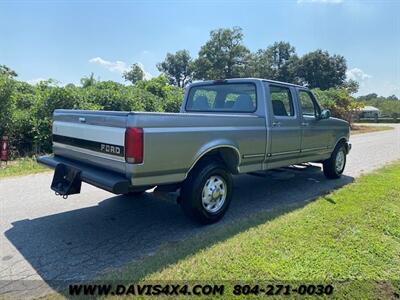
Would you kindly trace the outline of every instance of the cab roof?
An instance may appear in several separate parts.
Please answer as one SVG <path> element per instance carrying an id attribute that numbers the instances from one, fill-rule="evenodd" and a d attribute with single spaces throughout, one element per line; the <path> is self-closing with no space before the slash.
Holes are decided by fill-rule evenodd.
<path id="1" fill-rule="evenodd" d="M 302 88 L 308 88 L 305 86 L 303 86 L 291 83 L 278 81 L 274 80 L 265 79 L 257 78 L 232 78 L 230 79 L 222 79 L 214 80 L 196 81 L 190 84 L 189 86 L 194 86 L 207 84 L 224 83 L 224 82 L 229 83 L 233 83 L 255 81 L 260 81 L 264 82 L 280 84 L 284 85 L 297 87 Z"/>

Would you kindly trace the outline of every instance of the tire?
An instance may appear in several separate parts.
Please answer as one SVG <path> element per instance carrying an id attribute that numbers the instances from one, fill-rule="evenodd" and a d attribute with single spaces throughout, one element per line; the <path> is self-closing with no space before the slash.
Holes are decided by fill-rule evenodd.
<path id="1" fill-rule="evenodd" d="M 335 179 L 340 178 L 342 173 L 343 173 L 346 163 L 346 158 L 347 152 L 345 147 L 345 143 L 339 143 L 335 148 L 331 155 L 331 157 L 323 162 L 323 171 L 325 176 L 330 179 Z"/>
<path id="2" fill-rule="evenodd" d="M 217 222 L 223 217 L 227 210 L 231 201 L 232 195 L 232 176 L 223 163 L 217 160 L 207 160 L 202 161 L 190 172 L 188 177 L 182 185 L 179 204 L 180 204 L 185 214 L 191 219 L 202 224 L 209 224 Z"/>

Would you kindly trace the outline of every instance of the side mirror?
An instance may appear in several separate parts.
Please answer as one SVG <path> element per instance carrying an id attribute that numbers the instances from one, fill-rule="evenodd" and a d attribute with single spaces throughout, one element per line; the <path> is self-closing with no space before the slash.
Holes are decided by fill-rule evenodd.
<path id="1" fill-rule="evenodd" d="M 331 113 L 329 109 L 324 109 L 321 111 L 320 118 L 321 119 L 329 119 L 331 117 Z"/>

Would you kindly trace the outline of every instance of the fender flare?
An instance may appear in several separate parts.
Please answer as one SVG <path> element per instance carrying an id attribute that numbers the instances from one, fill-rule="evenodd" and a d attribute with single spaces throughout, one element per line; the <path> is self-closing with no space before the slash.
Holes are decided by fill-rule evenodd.
<path id="1" fill-rule="evenodd" d="M 349 154 L 348 139 L 348 138 L 344 136 L 342 136 L 338 138 L 333 148 L 331 149 L 332 151 L 333 153 L 333 151 L 337 146 L 339 143 L 344 142 L 345 144 L 347 154 L 348 152 Z"/>
<path id="2" fill-rule="evenodd" d="M 240 152 L 236 146 L 231 144 L 231 143 L 220 143 L 213 145 L 207 144 L 202 147 L 201 148 L 197 154 L 195 159 L 188 170 L 185 174 L 185 180 L 190 172 L 201 159 L 211 152 L 215 150 L 226 148 L 229 148 L 234 150 L 236 154 L 237 159 L 236 170 L 241 163 L 241 157 Z"/>

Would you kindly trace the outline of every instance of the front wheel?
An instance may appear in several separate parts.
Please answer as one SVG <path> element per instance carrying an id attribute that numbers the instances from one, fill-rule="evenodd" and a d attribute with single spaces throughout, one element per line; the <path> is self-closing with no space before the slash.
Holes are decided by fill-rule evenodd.
<path id="1" fill-rule="evenodd" d="M 346 158 L 347 152 L 344 143 L 340 143 L 342 144 L 337 145 L 333 152 L 332 151 L 331 157 L 323 162 L 323 168 L 324 174 L 327 178 L 331 179 L 335 179 L 340 177 L 344 170 L 346 163 Z"/>
<path id="2" fill-rule="evenodd" d="M 181 199 L 180 203 L 186 215 L 198 222 L 202 224 L 210 224 L 216 222 L 222 218 L 229 206 L 232 195 L 232 177 L 223 163 L 219 161 L 209 160 L 204 160 L 191 171 L 187 179 L 184 183 L 181 190 Z"/>

